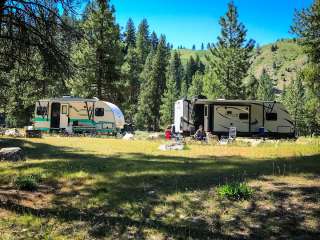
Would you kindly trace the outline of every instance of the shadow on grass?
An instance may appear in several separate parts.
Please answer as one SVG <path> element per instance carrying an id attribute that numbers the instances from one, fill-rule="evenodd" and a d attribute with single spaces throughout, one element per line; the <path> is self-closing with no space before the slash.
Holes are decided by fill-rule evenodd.
<path id="1" fill-rule="evenodd" d="M 26 207 L 12 201 L 1 203 L 0 207 L 19 213 L 28 213 L 36 216 L 47 217 L 55 217 L 67 222 L 80 220 L 88 222 L 91 235 L 101 237 L 110 234 L 113 228 L 117 228 L 118 233 L 125 233 L 130 225 L 138 228 L 135 238 L 141 239 L 145 238 L 143 231 L 146 228 L 159 230 L 167 236 L 184 239 L 188 237 L 202 239 L 206 238 L 235 239 L 257 239 L 273 237 L 287 239 L 293 236 L 300 236 L 306 239 L 313 239 L 318 233 L 298 225 L 305 220 L 307 214 L 313 214 L 316 219 L 320 219 L 319 210 L 313 209 L 312 213 L 305 211 L 303 205 L 288 206 L 286 200 L 290 195 L 292 191 L 299 191 L 304 197 L 303 202 L 311 201 L 313 203 L 319 201 L 319 188 L 304 188 L 292 189 L 285 183 L 279 186 L 277 191 L 265 193 L 273 197 L 276 204 L 275 208 L 269 209 L 258 208 L 255 204 L 256 199 L 251 202 L 251 207 L 227 224 L 236 231 L 227 234 L 221 230 L 223 224 L 218 214 L 209 219 L 198 221 L 177 219 L 177 223 L 167 223 L 160 218 L 156 218 L 152 215 L 155 207 L 164 202 L 164 196 L 176 193 L 186 193 L 194 191 L 207 191 L 220 184 L 227 182 L 257 179 L 270 175 L 284 175 L 294 173 L 304 173 L 314 175 L 320 175 L 320 154 L 309 156 L 302 156 L 293 158 L 263 159 L 259 160 L 247 159 L 238 156 L 226 157 L 194 158 L 148 155 L 140 153 L 108 156 L 108 157 L 76 151 L 72 148 L 62 148 L 40 143 L 35 143 L 19 139 L 0 141 L 0 147 L 12 145 L 21 146 L 26 151 L 29 158 L 38 160 L 45 159 L 50 161 L 35 161 L 11 167 L 18 170 L 37 168 L 41 169 L 52 178 L 57 179 L 63 176 L 81 171 L 91 175 L 98 176 L 99 181 L 89 185 L 85 185 L 75 193 L 71 187 L 69 192 L 55 195 L 56 207 L 45 209 L 37 209 Z M 71 197 L 80 193 L 84 194 L 89 199 L 99 197 L 99 206 L 95 208 L 74 208 L 69 202 Z M 124 204 L 130 204 L 134 212 L 138 212 L 142 217 L 137 220 L 121 209 Z M 198 211 L 205 210 L 205 207 L 200 203 L 206 199 L 200 199 L 194 203 L 193 209 Z M 181 202 L 177 201 L 166 202 L 172 209 L 176 209 Z M 245 236 L 240 231 L 244 228 L 250 232 Z M 243 220 L 250 216 L 250 222 Z"/>

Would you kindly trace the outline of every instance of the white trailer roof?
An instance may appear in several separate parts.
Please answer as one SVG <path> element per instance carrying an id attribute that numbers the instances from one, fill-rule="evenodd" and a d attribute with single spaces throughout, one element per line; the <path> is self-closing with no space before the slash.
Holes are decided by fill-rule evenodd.
<path id="1" fill-rule="evenodd" d="M 190 102 L 197 104 L 224 104 L 222 103 L 231 104 L 254 104 L 271 103 L 276 103 L 276 101 L 271 101 L 253 100 L 232 100 L 218 99 L 214 100 L 202 99 L 194 99 Z"/>
<path id="2" fill-rule="evenodd" d="M 42 99 L 38 101 L 46 101 L 55 102 L 53 101 L 62 102 L 80 102 L 78 101 L 83 102 L 96 102 L 100 100 L 96 99 L 90 99 L 74 97 L 59 97 L 61 98 L 56 98 Z"/>

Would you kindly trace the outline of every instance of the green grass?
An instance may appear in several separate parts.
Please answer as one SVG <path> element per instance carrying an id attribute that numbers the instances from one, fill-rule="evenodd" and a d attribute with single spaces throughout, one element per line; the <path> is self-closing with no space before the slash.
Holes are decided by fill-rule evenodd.
<path id="1" fill-rule="evenodd" d="M 148 141 L 144 140 L 128 141 L 112 139 L 75 137 L 68 138 L 56 137 L 45 137 L 41 139 L 0 138 L 0 147 L 21 146 L 27 154 L 27 161 L 18 163 L 0 162 L 0 239 L 175 239 L 240 239 L 247 238 L 266 239 L 279 238 L 288 239 L 295 237 L 302 239 L 314 239 L 319 235 L 320 207 L 320 138 L 302 138 L 297 141 L 275 141 L 252 146 L 240 143 L 229 146 L 203 145 L 192 144 L 182 151 L 163 152 L 157 149 L 162 141 Z M 244 182 L 255 191 L 251 198 L 240 201 L 232 201 L 220 197 L 217 190 L 219 186 L 234 182 Z M 19 176 L 29 176 L 34 174 L 41 177 L 41 184 L 35 192 L 19 190 L 13 181 Z"/>
<path id="2" fill-rule="evenodd" d="M 41 177 L 35 174 L 31 174 L 33 175 L 19 176 L 16 178 L 14 183 L 15 185 L 19 190 L 34 191 L 38 189 L 38 187 Z"/>
<path id="3" fill-rule="evenodd" d="M 227 183 L 217 188 L 217 193 L 218 193 L 220 197 L 229 199 L 230 200 L 247 200 L 251 198 L 253 194 L 253 190 L 245 183 Z"/>
<path id="4" fill-rule="evenodd" d="M 182 49 L 178 49 L 180 50 L 176 50 L 180 53 L 182 63 L 185 65 L 191 56 L 195 58 L 196 58 L 197 54 L 199 56 L 201 61 L 205 63 L 207 62 L 206 57 L 209 53 L 207 50 L 198 50 Z"/>

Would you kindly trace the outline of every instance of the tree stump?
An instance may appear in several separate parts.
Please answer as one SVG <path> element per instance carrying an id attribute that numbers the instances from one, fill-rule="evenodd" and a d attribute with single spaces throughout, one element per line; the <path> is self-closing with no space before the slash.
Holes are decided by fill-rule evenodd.
<path id="1" fill-rule="evenodd" d="M 16 162 L 17 161 L 21 161 L 25 160 L 25 155 L 23 151 L 20 147 L 12 147 L 10 148 L 2 148 L 0 151 L 0 160 Z"/>

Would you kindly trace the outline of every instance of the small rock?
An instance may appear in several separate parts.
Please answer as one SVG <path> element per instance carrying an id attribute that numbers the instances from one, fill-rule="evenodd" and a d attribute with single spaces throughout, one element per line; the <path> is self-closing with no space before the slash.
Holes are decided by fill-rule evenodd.
<path id="1" fill-rule="evenodd" d="M 25 160 L 25 155 L 23 151 L 20 147 L 12 147 L 10 148 L 2 148 L 0 151 L 0 160 L 10 161 L 14 161 L 13 162 Z"/>
<path id="2" fill-rule="evenodd" d="M 159 150 L 165 151 L 172 150 L 182 150 L 184 149 L 184 145 L 180 143 L 173 143 L 171 144 L 167 144 L 161 145 L 159 146 Z"/>

